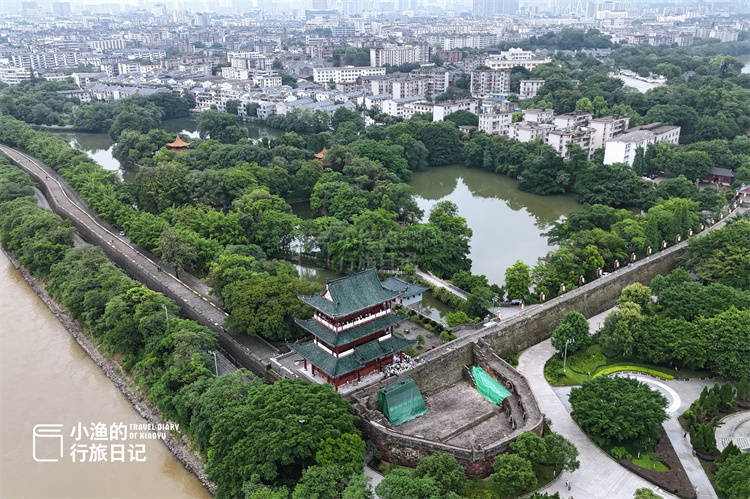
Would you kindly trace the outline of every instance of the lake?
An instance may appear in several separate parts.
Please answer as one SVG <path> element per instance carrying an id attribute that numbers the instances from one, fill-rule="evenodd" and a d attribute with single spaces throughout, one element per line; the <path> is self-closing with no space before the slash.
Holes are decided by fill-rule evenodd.
<path id="1" fill-rule="evenodd" d="M 116 143 L 105 133 L 91 133 L 74 131 L 52 130 L 46 130 L 53 135 L 65 139 L 72 146 L 84 152 L 92 159 L 108 170 L 116 171 L 127 179 L 135 173 L 132 172 L 122 172 L 119 161 L 111 154 Z M 193 116 L 168 120 L 162 123 L 161 128 L 168 132 L 177 133 L 193 138 L 198 138 L 197 119 Z M 244 123 L 249 131 L 250 139 L 273 138 L 282 135 L 282 131 L 274 129 L 253 122 Z"/>
<path id="2" fill-rule="evenodd" d="M 470 255 L 473 273 L 486 275 L 491 283 L 503 284 L 505 270 L 518 260 L 533 266 L 539 257 L 543 256 L 556 247 L 548 244 L 543 234 L 553 223 L 582 206 L 570 195 L 541 196 L 519 191 L 516 180 L 484 170 L 453 166 L 430 169 L 415 173 L 411 182 L 417 203 L 424 212 L 424 221 L 428 218 L 430 209 L 441 201 L 449 200 L 457 205 L 459 215 L 465 218 L 472 231 Z"/>

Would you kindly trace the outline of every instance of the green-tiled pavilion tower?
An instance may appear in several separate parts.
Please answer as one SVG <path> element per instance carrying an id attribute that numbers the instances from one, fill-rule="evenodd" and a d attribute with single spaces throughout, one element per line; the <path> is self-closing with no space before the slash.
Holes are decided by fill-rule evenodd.
<path id="1" fill-rule="evenodd" d="M 295 319 L 296 323 L 312 335 L 312 340 L 290 344 L 291 348 L 305 359 L 304 367 L 308 370 L 308 362 L 313 375 L 318 374 L 322 376 L 337 389 L 342 384 L 356 380 L 393 362 L 395 356 L 415 342 L 393 335 L 393 328 L 408 316 L 392 311 L 393 302 L 401 302 L 405 293 L 412 296 L 427 289 L 404 281 L 390 279 L 382 284 L 373 268 L 328 282 L 324 291 L 317 295 L 299 296 L 299 299 L 314 309 L 313 319 Z"/>

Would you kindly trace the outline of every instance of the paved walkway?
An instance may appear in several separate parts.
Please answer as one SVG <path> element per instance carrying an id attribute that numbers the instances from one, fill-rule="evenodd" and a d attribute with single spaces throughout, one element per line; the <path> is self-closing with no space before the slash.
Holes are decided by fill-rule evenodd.
<path id="1" fill-rule="evenodd" d="M 462 299 L 467 300 L 467 293 L 456 286 L 441 279 L 428 272 L 417 269 L 416 271 L 416 275 L 425 281 L 437 287 L 446 289 L 455 295 Z"/>
<path id="2" fill-rule="evenodd" d="M 694 400 L 698 398 L 703 388 L 707 386 L 713 386 L 716 380 L 691 379 L 687 380 L 658 380 L 652 377 L 643 375 L 629 375 L 647 384 L 652 388 L 662 393 L 667 399 L 669 403 L 667 409 L 669 418 L 663 425 L 672 445 L 682 464 L 692 484 L 698 487 L 698 499 L 713 499 L 717 497 L 697 457 L 692 455 L 692 447 L 677 419 L 684 411 L 688 409 Z M 614 311 L 618 307 L 615 307 L 588 319 L 591 333 L 598 331 L 602 326 L 607 315 Z M 569 411 L 571 409 L 566 400 L 571 387 L 559 387 L 554 389 L 558 396 L 564 400 Z"/>
<path id="3" fill-rule="evenodd" d="M 664 497 L 674 497 L 642 478 L 621 466 L 591 441 L 573 420 L 565 406 L 543 376 L 544 363 L 556 352 L 548 339 L 522 352 L 519 361 L 518 369 L 527 379 L 543 414 L 551 421 L 551 429 L 571 441 L 579 451 L 580 468 L 573 473 L 564 472 L 551 484 L 540 491 L 550 493 L 559 492 L 561 496 L 592 499 L 631 499 L 638 488 L 649 488 Z M 567 491 L 565 480 L 570 480 L 571 490 Z"/>
<path id="4" fill-rule="evenodd" d="M 384 476 L 375 470 L 370 467 L 366 465 L 364 468 L 364 474 L 371 478 L 369 484 L 373 488 L 373 494 L 376 486 L 383 480 Z M 373 496 L 377 498 L 377 494 Z"/>

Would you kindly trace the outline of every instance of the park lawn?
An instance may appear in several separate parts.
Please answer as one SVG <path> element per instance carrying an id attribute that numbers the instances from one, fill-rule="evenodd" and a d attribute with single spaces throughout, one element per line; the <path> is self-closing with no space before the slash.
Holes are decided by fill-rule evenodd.
<path id="1" fill-rule="evenodd" d="M 464 496 L 471 499 L 488 499 L 502 497 L 508 497 L 501 494 L 498 484 L 490 478 L 484 479 L 473 479 L 467 481 L 466 488 L 464 492 Z M 554 466 L 538 464 L 533 464 L 534 470 L 537 477 L 537 484 L 534 488 L 524 492 L 523 495 L 543 487 L 550 483 L 556 476 Z"/>
<path id="2" fill-rule="evenodd" d="M 669 471 L 669 468 L 655 457 L 647 453 L 642 453 L 640 457 L 635 457 L 629 460 L 638 466 L 643 468 L 655 471 Z"/>
<path id="3" fill-rule="evenodd" d="M 657 471 L 668 471 L 671 469 L 663 463 L 659 458 L 654 449 L 648 450 L 639 449 L 635 442 L 633 442 L 621 445 L 627 453 L 624 458 L 640 467 L 650 470 Z M 611 444 L 599 447 L 616 460 L 618 459 L 613 456 L 612 449 L 616 447 L 616 445 Z"/>
<path id="4" fill-rule="evenodd" d="M 618 366 L 623 371 L 635 371 L 665 379 L 673 379 L 675 375 L 683 378 L 704 377 L 711 376 L 712 373 L 684 368 L 676 372 L 672 368 L 631 361 L 620 358 L 608 358 L 602 353 L 600 345 L 592 344 L 584 351 L 574 353 L 568 355 L 566 372 L 561 377 L 562 361 L 556 353 L 545 364 L 545 377 L 551 386 L 567 386 L 580 385 L 596 376 L 601 370 L 609 374 L 617 371 Z"/>

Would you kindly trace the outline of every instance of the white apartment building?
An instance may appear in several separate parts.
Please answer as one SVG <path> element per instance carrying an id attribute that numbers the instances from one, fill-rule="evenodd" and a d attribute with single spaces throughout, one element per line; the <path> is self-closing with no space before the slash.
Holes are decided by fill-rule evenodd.
<path id="1" fill-rule="evenodd" d="M 316 83 L 327 83 L 332 80 L 335 83 L 351 83 L 356 81 L 361 77 L 365 76 L 386 75 L 385 67 L 375 67 L 369 66 L 361 67 L 347 66 L 345 67 L 335 67 L 313 68 L 313 81 Z"/>
<path id="2" fill-rule="evenodd" d="M 509 70 L 517 66 L 523 67 L 531 71 L 538 66 L 544 64 L 551 62 L 551 59 L 547 58 L 543 59 L 525 60 L 508 60 L 496 55 L 490 55 L 485 59 L 484 64 L 494 70 L 500 70 L 505 69 Z"/>
<path id="3" fill-rule="evenodd" d="M 432 113 L 434 122 L 443 121 L 446 116 L 458 111 L 467 111 L 477 115 L 477 108 L 478 104 L 476 100 L 470 99 L 462 99 L 451 101 L 433 102 L 421 100 L 414 100 L 405 104 L 405 109 L 402 118 L 407 119 L 417 113 Z"/>
<path id="4" fill-rule="evenodd" d="M 507 60 L 516 61 L 530 61 L 535 59 L 535 53 L 532 51 L 527 51 L 517 47 L 513 48 L 508 49 L 510 50 L 500 52 L 499 57 Z"/>
<path id="5" fill-rule="evenodd" d="M 446 70 L 436 70 L 424 75 L 428 80 L 427 95 L 434 97 L 434 96 L 445 92 L 450 85 L 450 81 L 451 73 Z"/>
<path id="6" fill-rule="evenodd" d="M 485 49 L 498 43 L 498 38 L 496 34 L 492 33 L 472 33 L 470 34 L 431 35 L 426 37 L 427 42 L 431 44 L 439 43 L 445 51 L 463 48 L 468 48 Z"/>
<path id="7" fill-rule="evenodd" d="M 252 76 L 253 84 L 263 89 L 268 88 L 274 88 L 282 86 L 282 79 L 280 75 L 274 74 L 256 74 Z"/>
<path id="8" fill-rule="evenodd" d="M 655 143 L 654 134 L 648 130 L 629 132 L 612 139 L 606 142 L 604 159 L 603 163 L 607 165 L 618 163 L 625 163 L 632 167 L 634 161 L 637 149 L 641 148 L 645 151 L 649 145 Z"/>
<path id="9" fill-rule="evenodd" d="M 226 79 L 235 80 L 248 80 L 251 74 L 249 70 L 244 68 L 236 67 L 221 67 L 221 76 Z"/>
<path id="10" fill-rule="evenodd" d="M 475 70 L 471 72 L 470 92 L 473 97 L 483 97 L 489 94 L 508 94 L 510 91 L 510 70 Z"/>
<path id="11" fill-rule="evenodd" d="M 259 105 L 257 112 L 257 116 L 262 119 L 265 119 L 272 115 L 276 113 L 276 104 L 273 102 L 267 102 L 263 101 L 258 103 Z"/>
<path id="12" fill-rule="evenodd" d="M 232 67 L 243 69 L 253 69 L 266 70 L 271 69 L 273 62 L 273 57 L 264 54 L 259 52 L 241 51 L 231 51 L 227 53 L 227 59 L 230 63 Z"/>
<path id="13" fill-rule="evenodd" d="M 431 51 L 431 47 L 425 43 L 421 45 L 389 45 L 382 47 L 370 48 L 370 65 L 377 67 L 388 65 L 397 66 L 407 63 L 426 63 L 430 61 Z"/>
<path id="14" fill-rule="evenodd" d="M 604 147 L 607 141 L 622 134 L 628 129 L 629 123 L 629 117 L 626 115 L 612 115 L 594 119 L 590 121 L 588 126 L 594 130 L 591 145 L 592 151 Z"/>
<path id="15" fill-rule="evenodd" d="M 503 113 L 479 113 L 478 129 L 490 135 L 510 135 L 510 126 L 512 123 L 512 117 L 513 113 L 509 112 Z"/>
<path id="16" fill-rule="evenodd" d="M 680 132 L 680 127 L 667 125 L 658 122 L 652 124 L 631 128 L 625 133 L 606 142 L 605 147 L 604 164 L 625 163 L 632 166 L 635 158 L 636 152 L 639 147 L 646 151 L 650 145 L 661 142 L 665 142 L 671 144 L 678 144 Z"/>
<path id="17" fill-rule="evenodd" d="M 593 119 L 593 114 L 583 111 L 574 111 L 572 112 L 554 116 L 553 121 L 552 121 L 556 128 L 564 130 L 570 130 L 588 125 L 589 121 Z"/>
<path id="18" fill-rule="evenodd" d="M 141 74 L 141 65 L 138 63 L 117 63 L 117 73 L 121 75 L 128 75 Z"/>
<path id="19" fill-rule="evenodd" d="M 666 142 L 670 144 L 677 145 L 679 142 L 681 127 L 670 125 L 665 125 L 660 122 L 656 122 L 650 124 L 634 127 L 626 131 L 633 131 L 646 130 L 651 132 L 654 134 L 655 142 Z"/>
<path id="20" fill-rule="evenodd" d="M 422 100 L 418 97 L 406 97 L 408 98 L 394 99 L 390 99 L 382 101 L 382 112 L 388 115 L 400 118 L 406 118 L 406 105 L 412 103 Z M 412 111 L 411 114 L 415 114 Z"/>
<path id="21" fill-rule="evenodd" d="M 551 123 L 554 117 L 554 110 L 549 108 L 537 108 L 533 109 L 528 109 L 523 112 L 523 119 L 528 122 L 545 123 Z"/>
<path id="22" fill-rule="evenodd" d="M 30 80 L 35 72 L 29 68 L 16 67 L 4 65 L 0 65 L 0 82 L 10 85 L 15 85 L 20 83 L 25 80 Z"/>
<path id="23" fill-rule="evenodd" d="M 366 89 L 369 87 L 369 91 L 372 95 L 391 94 L 392 90 L 392 85 L 394 80 L 393 75 L 381 75 L 377 76 L 362 77 L 362 82 Z"/>
<path id="24" fill-rule="evenodd" d="M 545 123 L 540 123 L 525 121 L 513 123 L 510 126 L 510 137 L 521 142 L 529 142 L 534 140 L 539 137 L 546 143 L 548 134 L 554 129 L 554 125 Z"/>
<path id="25" fill-rule="evenodd" d="M 79 53 L 75 52 L 37 52 L 39 53 L 14 54 L 9 56 L 10 64 L 17 67 L 36 69 L 49 69 L 61 67 L 72 67 L 77 66 L 80 62 Z"/>
<path id="26" fill-rule="evenodd" d="M 88 46 L 93 50 L 102 52 L 110 50 L 120 50 L 125 48 L 126 44 L 125 39 L 105 39 L 103 40 L 92 40 L 88 42 Z"/>
<path id="27" fill-rule="evenodd" d="M 458 111 L 467 111 L 477 115 L 478 101 L 471 99 L 461 99 L 459 100 L 438 102 L 434 104 L 432 114 L 433 112 L 433 121 L 442 121 L 447 116 Z"/>
<path id="28" fill-rule="evenodd" d="M 395 98 L 401 98 L 417 96 L 424 98 L 428 92 L 428 79 L 423 77 L 410 77 L 393 80 L 391 88 L 391 95 Z"/>
<path id="29" fill-rule="evenodd" d="M 547 136 L 547 143 L 563 157 L 565 158 L 569 156 L 569 146 L 572 144 L 578 145 L 587 155 L 590 159 L 592 153 L 591 144 L 593 130 L 589 128 L 581 128 L 573 131 L 551 130 Z"/>
<path id="30" fill-rule="evenodd" d="M 536 96 L 539 90 L 544 84 L 546 80 L 540 79 L 532 79 L 528 80 L 520 80 L 519 97 L 525 99 L 532 98 Z"/>
<path id="31" fill-rule="evenodd" d="M 421 100 L 405 103 L 404 116 L 403 114 L 404 119 L 410 119 L 414 114 L 423 113 L 433 113 L 434 109 L 434 103 L 427 101 Z M 434 115 L 433 118 L 434 121 Z"/>
<path id="32" fill-rule="evenodd" d="M 378 95 L 365 96 L 364 101 L 364 105 L 367 110 L 383 111 L 383 103 L 391 99 L 391 94 L 376 94 Z"/>

